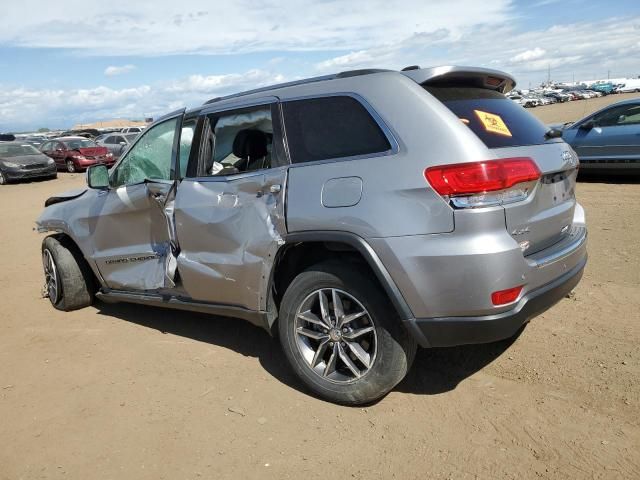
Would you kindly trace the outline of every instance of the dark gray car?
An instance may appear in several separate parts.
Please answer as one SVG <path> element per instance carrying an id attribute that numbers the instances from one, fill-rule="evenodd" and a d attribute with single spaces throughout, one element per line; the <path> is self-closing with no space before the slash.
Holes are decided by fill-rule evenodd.
<path id="1" fill-rule="evenodd" d="M 581 169 L 587 171 L 640 173 L 640 97 L 610 105 L 564 128 L 562 136 L 565 141 L 571 145 L 578 155 L 581 163 Z"/>
<path id="2" fill-rule="evenodd" d="M 109 172 L 105 166 L 92 166 L 87 173 L 88 188 L 50 198 L 37 224 L 40 231 L 57 232 L 45 238 L 42 247 L 47 294 L 54 308 L 70 310 L 91 305 L 94 295 L 105 302 L 124 301 L 230 316 L 250 321 L 277 335 L 292 369 L 313 392 L 336 403 L 361 404 L 380 398 L 402 380 L 412 363 L 417 347 L 435 347 L 494 341 L 514 335 L 532 317 L 554 305 L 579 282 L 586 262 L 586 229 L 584 212 L 574 197 L 578 160 L 572 149 L 525 110 L 504 96 L 516 83 L 504 72 L 468 67 L 440 67 L 399 72 L 379 70 L 344 72 L 214 99 L 195 109 L 171 113 L 146 129 Z"/>
<path id="3" fill-rule="evenodd" d="M 13 142 L 0 142 L 0 186 L 13 181 L 37 178 L 56 178 L 57 174 L 56 166 L 54 161 L 37 150 L 34 146 L 20 142 L 15 141 Z"/>

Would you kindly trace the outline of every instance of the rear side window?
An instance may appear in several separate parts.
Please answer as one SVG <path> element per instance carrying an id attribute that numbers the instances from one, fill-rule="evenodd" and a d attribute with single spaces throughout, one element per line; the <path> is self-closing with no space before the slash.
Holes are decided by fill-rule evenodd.
<path id="1" fill-rule="evenodd" d="M 426 90 L 439 100 L 461 119 L 483 142 L 487 147 L 492 148 L 545 144 L 547 128 L 538 120 L 522 107 L 498 92 L 481 88 L 461 87 L 427 86 Z"/>
<path id="2" fill-rule="evenodd" d="M 325 97 L 291 101 L 282 103 L 287 136 L 292 162 L 297 163 L 387 152 L 391 147 L 387 138 L 365 107 L 356 99 L 346 96 Z"/>

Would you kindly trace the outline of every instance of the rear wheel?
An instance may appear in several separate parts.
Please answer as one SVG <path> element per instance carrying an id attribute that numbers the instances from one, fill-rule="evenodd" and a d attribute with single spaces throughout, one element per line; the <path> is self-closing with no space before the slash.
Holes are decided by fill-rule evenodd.
<path id="1" fill-rule="evenodd" d="M 362 273 L 336 264 L 327 263 L 314 266 L 297 276 L 289 286 L 282 300 L 279 318 L 279 334 L 285 354 L 297 375 L 317 395 L 336 403 L 352 405 L 369 403 L 382 397 L 404 378 L 415 356 L 416 343 L 406 332 L 379 286 Z"/>
<path id="2" fill-rule="evenodd" d="M 73 249 L 69 243 L 60 237 L 49 236 L 44 239 L 42 246 L 42 256 L 45 279 L 44 293 L 49 299 L 52 305 L 57 309 L 65 311 L 71 311 L 91 305 L 93 301 L 94 285 L 92 276 L 88 266 L 79 253 Z"/>
<path id="3" fill-rule="evenodd" d="M 76 172 L 76 168 L 75 165 L 72 160 L 67 160 L 66 163 L 67 171 L 70 173 L 74 173 Z"/>

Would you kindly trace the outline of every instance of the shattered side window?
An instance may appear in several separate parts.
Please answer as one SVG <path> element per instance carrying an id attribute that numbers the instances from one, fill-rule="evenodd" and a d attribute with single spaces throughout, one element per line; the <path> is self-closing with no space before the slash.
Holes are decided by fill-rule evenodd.
<path id="1" fill-rule="evenodd" d="M 205 160 L 205 167 L 206 175 L 231 175 L 251 171 L 271 168 L 273 136 L 273 126 L 270 105 L 249 110 L 226 113 L 217 118 L 210 118 L 209 127 L 205 129 L 203 135 L 206 147 L 202 149 Z M 211 125 L 216 125 L 212 130 Z"/>
<path id="2" fill-rule="evenodd" d="M 177 118 L 173 118 L 157 125 L 147 130 L 118 166 L 114 174 L 112 184 L 115 187 L 140 183 L 148 179 L 170 180 L 171 170 L 172 151 Z"/>

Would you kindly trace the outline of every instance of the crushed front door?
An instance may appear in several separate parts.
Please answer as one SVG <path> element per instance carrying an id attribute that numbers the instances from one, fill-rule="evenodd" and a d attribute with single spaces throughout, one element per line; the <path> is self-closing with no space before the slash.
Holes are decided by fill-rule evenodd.
<path id="1" fill-rule="evenodd" d="M 176 265 L 174 254 L 177 250 L 173 225 L 173 204 L 176 189 L 175 176 L 176 147 L 183 112 L 177 112 L 145 131 L 115 167 L 110 176 L 112 187 L 97 197 L 90 219 L 94 249 L 93 258 L 108 287 L 115 290 L 140 291 L 159 290 L 173 287 Z"/>

